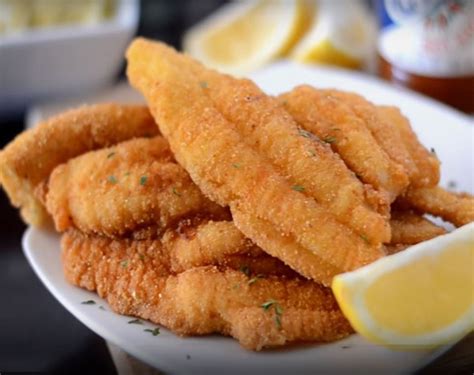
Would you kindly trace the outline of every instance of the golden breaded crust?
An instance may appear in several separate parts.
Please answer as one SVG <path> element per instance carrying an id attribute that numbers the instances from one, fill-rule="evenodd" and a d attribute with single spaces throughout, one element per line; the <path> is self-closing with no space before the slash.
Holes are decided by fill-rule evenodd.
<path id="1" fill-rule="evenodd" d="M 86 233 L 94 233 L 113 237 L 126 235 L 132 232 L 152 227 L 157 234 L 184 217 L 197 214 L 217 218 L 227 217 L 227 210 L 208 200 L 191 180 L 188 174 L 174 160 L 167 142 L 163 137 L 158 136 L 153 138 L 136 138 L 111 147 L 89 152 L 72 159 L 54 169 L 49 179 L 46 206 L 53 218 L 58 231 L 64 231 L 72 227 L 77 228 Z"/>
<path id="2" fill-rule="evenodd" d="M 65 275 L 68 281 L 75 285 L 94 291 L 107 300 L 114 310 L 122 314 L 133 315 L 163 325 L 180 335 L 201 335 L 213 333 L 220 333 L 233 336 L 246 348 L 257 350 L 266 347 L 280 346 L 290 342 L 309 341 L 334 341 L 352 333 L 352 329 L 340 311 L 331 291 L 313 282 L 296 277 L 262 273 L 258 277 L 226 266 L 210 266 L 194 267 L 177 274 L 170 273 L 169 254 L 154 241 L 133 241 L 124 247 L 118 240 L 103 239 L 107 242 L 76 233 L 66 232 L 62 240 L 62 253 Z M 262 255 L 260 262 L 269 255 Z M 270 302 L 266 309 L 261 306 Z"/>
<path id="3" fill-rule="evenodd" d="M 363 181 L 371 185 L 379 191 L 388 194 L 391 202 L 407 188 L 409 182 L 408 176 L 400 165 L 394 162 L 378 143 L 366 124 L 352 109 L 345 100 L 341 100 L 327 91 L 319 90 L 307 85 L 295 87 L 292 91 L 278 96 L 281 102 L 288 111 L 303 128 L 317 135 L 322 139 L 328 141 L 333 149 L 339 154 L 344 161 L 358 176 Z"/>
<path id="4" fill-rule="evenodd" d="M 379 258 L 382 254 L 381 248 L 371 245 L 354 231 L 341 223 L 323 206 L 305 193 L 303 189 L 288 179 L 289 173 L 274 165 L 268 155 L 245 141 L 243 136 L 233 124 L 216 107 L 206 92 L 207 87 L 202 84 L 191 69 L 183 69 L 182 61 L 175 51 L 160 43 L 154 43 L 139 39 L 132 44 L 127 53 L 129 63 L 127 72 L 132 84 L 144 94 L 154 116 L 160 123 L 160 129 L 169 142 L 178 162 L 188 171 L 192 178 L 206 195 L 220 204 L 230 206 L 231 212 L 243 210 L 258 218 L 263 219 L 283 236 L 292 238 L 309 251 L 309 257 L 321 258 L 341 270 L 351 270 Z M 298 271 L 295 255 L 289 248 L 281 259 Z M 238 228 L 251 238 L 245 226 L 237 223 Z M 270 247 L 260 242 L 261 247 L 272 255 Z M 304 274 L 317 280 L 319 275 L 313 274 Z"/>
<path id="5" fill-rule="evenodd" d="M 438 184 L 440 179 L 440 162 L 435 155 L 426 149 L 419 141 L 417 136 L 411 127 L 409 120 L 405 116 L 404 117 L 399 108 L 387 106 L 378 106 L 377 110 L 380 116 L 385 118 L 389 122 L 398 129 L 401 138 L 415 163 L 418 172 L 410 178 L 410 185 L 415 187 L 434 186 Z"/>
<path id="6" fill-rule="evenodd" d="M 392 237 L 391 244 L 398 244 L 413 245 L 433 238 L 446 233 L 445 229 L 436 225 L 422 216 L 410 211 L 394 211 L 392 213 L 390 222 L 392 230 Z"/>
<path id="7" fill-rule="evenodd" d="M 41 226 L 48 222 L 48 216 L 41 202 L 35 197 L 34 192 L 37 186 L 47 179 L 49 175 L 55 167 L 78 155 L 91 150 L 109 146 L 134 137 L 157 135 L 158 130 L 146 107 L 109 104 L 86 106 L 63 113 L 41 123 L 36 127 L 22 133 L 3 149 L 0 154 L 0 182 L 7 193 L 13 205 L 21 209 L 21 214 L 25 222 L 37 226 Z"/>
<path id="8" fill-rule="evenodd" d="M 331 89 L 333 90 L 319 90 L 341 100 L 350 107 L 353 111 L 365 124 L 370 131 L 377 142 L 391 159 L 403 167 L 410 180 L 416 177 L 419 172 L 417 167 L 402 138 L 397 127 L 391 123 L 390 118 L 381 115 L 377 107 L 360 95 L 354 93 Z"/>
<path id="9" fill-rule="evenodd" d="M 431 187 L 409 188 L 407 193 L 400 199 L 418 212 L 427 213 L 440 217 L 444 220 L 453 223 L 457 228 L 474 221 L 474 198 L 471 194 L 465 193 L 452 193 L 438 186 Z"/>

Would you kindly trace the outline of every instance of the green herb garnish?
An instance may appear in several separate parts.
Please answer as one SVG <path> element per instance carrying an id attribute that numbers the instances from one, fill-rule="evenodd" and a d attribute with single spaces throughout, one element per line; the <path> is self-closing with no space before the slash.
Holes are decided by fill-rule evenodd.
<path id="1" fill-rule="evenodd" d="M 120 262 L 120 264 L 122 268 L 126 268 L 128 265 L 128 260 L 124 260 Z"/>
<path id="2" fill-rule="evenodd" d="M 307 131 L 303 129 L 298 129 L 299 135 L 306 138 L 312 138 L 315 136 L 312 133 Z"/>
<path id="3" fill-rule="evenodd" d="M 335 142 L 336 142 L 337 139 L 336 138 L 332 136 L 327 136 L 329 137 L 326 137 L 322 140 L 325 142 L 331 144 Z"/>
<path id="4" fill-rule="evenodd" d="M 144 186 L 146 184 L 148 177 L 149 176 L 143 175 L 145 176 L 141 176 L 140 179 L 140 185 Z"/>
<path id="5" fill-rule="evenodd" d="M 292 190 L 299 191 L 297 192 L 301 192 L 305 191 L 305 188 L 303 186 L 299 185 L 294 185 L 293 187 L 292 185 Z"/>
<path id="6" fill-rule="evenodd" d="M 283 313 L 283 309 L 279 303 L 277 301 L 273 300 L 267 300 L 269 301 L 265 302 L 260 306 L 265 310 L 263 311 L 269 311 L 272 307 L 274 308 L 275 316 L 275 324 L 277 325 L 278 329 L 281 329 L 281 317 Z"/>
<path id="7" fill-rule="evenodd" d="M 106 310 L 102 305 L 98 307 L 100 308 L 99 309 L 106 311 Z"/>
<path id="8" fill-rule="evenodd" d="M 251 272 L 250 273 L 250 268 L 247 266 L 241 266 L 240 269 L 240 271 L 246 275 L 248 277 L 249 277 Z"/>
<path id="9" fill-rule="evenodd" d="M 366 235 L 362 234 L 360 235 L 361 239 L 362 239 L 367 243 L 369 243 L 369 240 Z"/>
<path id="10" fill-rule="evenodd" d="M 115 152 L 111 152 L 107 155 L 107 159 L 108 159 L 114 156 L 115 154 Z"/>
<path id="11" fill-rule="evenodd" d="M 158 327 L 154 329 L 144 329 L 145 332 L 149 332 L 154 336 L 156 336 L 160 334 L 160 328 Z"/>
<path id="12" fill-rule="evenodd" d="M 260 306 L 266 311 L 267 311 L 277 302 L 274 300 L 269 300 L 265 302 Z"/>
<path id="13" fill-rule="evenodd" d="M 128 321 L 128 324 L 137 324 L 141 325 L 144 323 L 139 319 L 136 319 Z"/>
<path id="14" fill-rule="evenodd" d="M 143 254 L 139 254 L 139 258 L 142 262 L 143 261 L 145 260 L 145 256 Z"/>
<path id="15" fill-rule="evenodd" d="M 451 181 L 448 182 L 448 188 L 450 189 L 454 189 L 458 186 L 457 185 L 456 181 L 451 180 Z"/>
<path id="16" fill-rule="evenodd" d="M 260 279 L 263 279 L 264 277 L 265 276 L 260 274 L 253 277 L 248 281 L 248 285 L 251 285 L 255 283 Z"/>
<path id="17" fill-rule="evenodd" d="M 123 175 L 126 177 L 130 176 L 131 173 L 129 172 L 127 172 Z"/>
<path id="18" fill-rule="evenodd" d="M 181 197 L 181 192 L 180 194 L 174 186 L 172 189 L 173 194 L 179 197 Z"/>
<path id="19" fill-rule="evenodd" d="M 208 85 L 206 81 L 203 81 L 199 82 L 200 87 L 204 89 L 207 89 L 208 87 Z"/>
<path id="20" fill-rule="evenodd" d="M 88 305 L 92 305 L 96 303 L 95 301 L 91 300 L 85 300 L 87 301 L 82 301 L 81 304 Z"/>
<path id="21" fill-rule="evenodd" d="M 115 184 L 117 183 L 117 180 L 115 176 L 112 175 L 107 178 L 107 179 L 110 183 Z"/>
<path id="22" fill-rule="evenodd" d="M 232 166 L 236 169 L 240 169 L 241 167 L 242 166 L 238 163 L 233 163 Z"/>

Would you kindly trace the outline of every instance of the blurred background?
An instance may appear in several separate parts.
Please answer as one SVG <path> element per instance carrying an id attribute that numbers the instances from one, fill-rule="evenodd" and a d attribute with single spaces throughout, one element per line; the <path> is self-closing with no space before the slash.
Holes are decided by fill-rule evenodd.
<path id="1" fill-rule="evenodd" d="M 133 36 L 138 35 L 161 40 L 189 53 L 207 64 L 220 70 L 244 76 L 282 59 L 313 66 L 318 69 L 350 69 L 356 73 L 377 76 L 396 86 L 416 90 L 467 113 L 474 113 L 474 0 L 281 0 L 243 1 L 205 0 L 0 0 L 0 148 L 25 128 L 25 122 L 38 108 L 56 103 L 108 92 L 119 82 L 124 81 L 124 50 Z M 105 343 L 75 319 L 53 299 L 35 276 L 22 255 L 20 242 L 24 227 L 16 213 L 0 190 L 0 297 L 0 372 L 27 371 L 58 374 L 62 373 L 115 374 L 116 370 Z M 433 365 L 423 373 L 434 373 Z"/>

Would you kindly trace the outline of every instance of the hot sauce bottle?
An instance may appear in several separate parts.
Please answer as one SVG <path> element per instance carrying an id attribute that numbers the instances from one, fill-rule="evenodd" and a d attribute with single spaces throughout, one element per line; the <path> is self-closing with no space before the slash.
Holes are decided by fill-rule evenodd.
<path id="1" fill-rule="evenodd" d="M 467 113 L 474 113 L 474 0 L 379 0 L 377 7 L 382 26 L 377 45 L 378 59 L 378 72 L 380 76 L 398 85 L 407 87 L 446 103 Z"/>

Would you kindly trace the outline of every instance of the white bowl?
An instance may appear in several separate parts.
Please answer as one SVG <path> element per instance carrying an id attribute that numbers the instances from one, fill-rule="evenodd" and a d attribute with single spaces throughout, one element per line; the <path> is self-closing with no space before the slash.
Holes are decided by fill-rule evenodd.
<path id="1" fill-rule="evenodd" d="M 138 0 L 119 0 L 117 4 L 116 13 L 114 17 L 96 25 L 55 27 L 29 31 L 22 34 L 0 37 L 0 113 L 19 111 L 36 100 L 75 94 L 87 90 L 95 90 L 110 83 L 120 70 L 123 60 L 124 50 L 135 32 L 138 24 L 139 12 Z"/>

